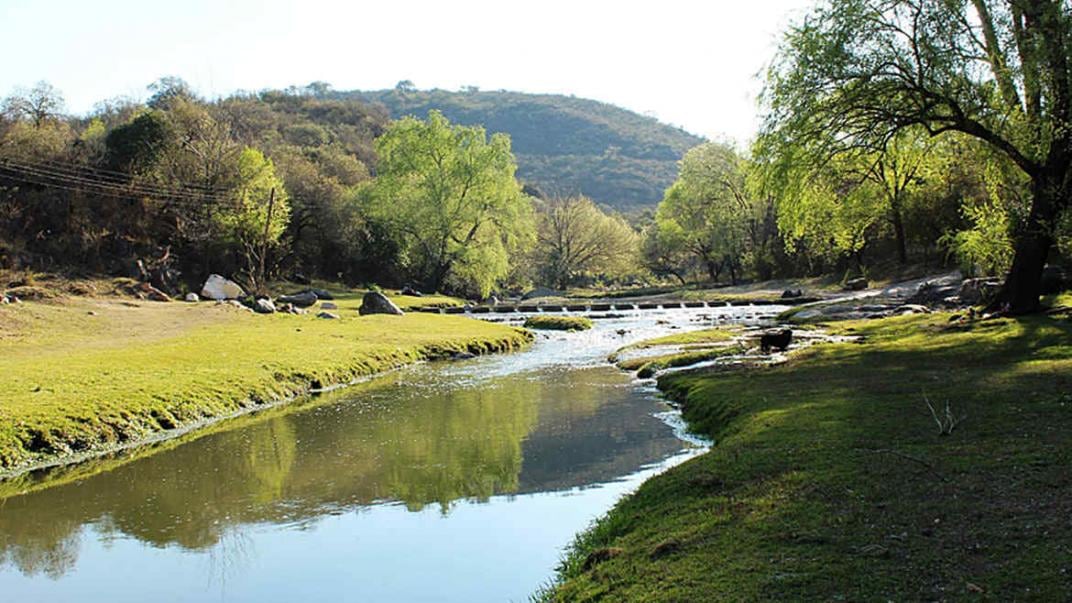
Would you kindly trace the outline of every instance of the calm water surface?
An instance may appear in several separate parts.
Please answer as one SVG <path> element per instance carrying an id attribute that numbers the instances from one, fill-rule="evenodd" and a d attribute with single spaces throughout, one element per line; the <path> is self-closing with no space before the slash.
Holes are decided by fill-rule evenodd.
<path id="1" fill-rule="evenodd" d="M 637 382 L 605 363 L 605 356 L 623 344 L 678 329 L 700 328 L 718 321 L 757 321 L 780 308 L 643 311 L 619 319 L 598 321 L 593 332 L 541 336 L 530 351 L 457 363 L 418 366 L 363 385 L 221 424 L 202 434 L 3 486 L 33 491 L 0 499 L 0 601 L 521 601 L 550 578 L 564 548 L 577 533 L 645 479 L 702 452 L 704 443 L 683 434 L 676 416 L 649 383 Z"/>

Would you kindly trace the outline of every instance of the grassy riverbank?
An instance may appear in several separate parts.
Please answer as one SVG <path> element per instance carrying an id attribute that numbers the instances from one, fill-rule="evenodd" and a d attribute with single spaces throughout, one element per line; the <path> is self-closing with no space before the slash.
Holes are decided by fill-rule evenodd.
<path id="1" fill-rule="evenodd" d="M 1072 472 L 1072 444 L 1072 323 L 1066 314 L 950 325 L 946 314 L 835 324 L 834 330 L 866 336 L 865 343 L 820 345 L 800 352 L 786 365 L 744 373 L 700 371 L 666 375 L 659 386 L 680 403 L 692 428 L 717 440 L 710 452 L 649 481 L 578 538 L 560 573 L 558 587 L 542 596 L 557 601 L 845 600 L 1065 600 L 1072 591 Z M 941 436 L 926 401 L 940 414 L 962 418 L 951 434 Z"/>
<path id="2" fill-rule="evenodd" d="M 66 297 L 49 301 L 0 306 L 0 455 L 0 473 L 77 454 L 90 453 L 187 428 L 322 387 L 339 384 L 416 361 L 446 357 L 457 352 L 481 353 L 516 349 L 526 344 L 530 335 L 517 329 L 464 318 L 413 313 L 405 316 L 357 316 L 358 293 L 338 295 L 335 320 L 318 319 L 313 312 L 300 316 L 281 314 L 262 316 L 226 305 L 146 302 L 110 297 Z"/>

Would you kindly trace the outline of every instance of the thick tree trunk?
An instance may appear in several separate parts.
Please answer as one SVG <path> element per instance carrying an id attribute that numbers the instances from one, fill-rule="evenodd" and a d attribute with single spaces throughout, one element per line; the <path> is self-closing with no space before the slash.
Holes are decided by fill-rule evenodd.
<path id="1" fill-rule="evenodd" d="M 1014 237 L 1014 260 L 1002 289 L 996 299 L 989 305 L 988 310 L 1001 312 L 1013 315 L 1023 315 L 1039 311 L 1042 288 L 1042 273 L 1050 251 L 1054 243 L 1053 232 L 1061 205 L 1065 203 L 1061 187 L 1049 184 L 1054 181 L 1049 179 L 1033 184 L 1033 200 L 1031 210 L 1026 221 Z"/>

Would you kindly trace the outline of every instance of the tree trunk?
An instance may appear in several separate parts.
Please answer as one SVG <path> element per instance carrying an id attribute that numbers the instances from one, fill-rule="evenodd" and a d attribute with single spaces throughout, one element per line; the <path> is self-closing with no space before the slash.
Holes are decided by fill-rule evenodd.
<path id="1" fill-rule="evenodd" d="M 998 297 L 986 309 L 1014 315 L 1023 315 L 1039 311 L 1042 288 L 1042 273 L 1054 240 L 1053 233 L 1060 206 L 1063 201 L 1061 187 L 1049 184 L 1054 181 L 1063 182 L 1063 178 L 1046 179 L 1032 183 L 1033 200 L 1031 210 L 1026 221 L 1014 237 L 1014 260 Z"/>
<path id="2" fill-rule="evenodd" d="M 705 263 L 709 277 L 712 283 L 717 283 L 722 269 L 722 263 L 711 260 L 706 260 Z"/>
<path id="3" fill-rule="evenodd" d="M 903 265 L 908 263 L 905 229 L 899 199 L 892 199 L 890 205 L 890 218 L 894 231 L 897 248 L 898 259 L 899 263 Z"/>

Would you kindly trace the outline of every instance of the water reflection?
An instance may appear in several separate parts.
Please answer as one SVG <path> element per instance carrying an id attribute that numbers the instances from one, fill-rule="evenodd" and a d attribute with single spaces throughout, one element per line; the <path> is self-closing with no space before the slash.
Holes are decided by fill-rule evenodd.
<path id="1" fill-rule="evenodd" d="M 557 370 L 504 376 L 473 388 L 454 388 L 439 382 L 430 369 L 399 374 L 355 396 L 345 393 L 304 411 L 268 417 L 124 464 L 91 477 L 4 500 L 0 512 L 0 555 L 23 573 L 59 577 L 76 563 L 83 526 L 92 525 L 102 538 L 126 536 L 157 547 L 173 545 L 192 550 L 214 548 L 237 526 L 262 523 L 291 524 L 382 501 L 401 501 L 412 512 L 433 504 L 444 514 L 459 500 L 484 501 L 496 494 L 552 491 L 613 479 L 682 449 L 682 444 L 651 414 L 654 404 L 610 368 L 577 371 Z"/>
<path id="2" fill-rule="evenodd" d="M 142 600 L 166 593 L 168 600 L 203 600 L 210 584 L 227 600 L 305 600 L 314 584 L 317 598 L 384 600 L 521 600 L 551 574 L 561 548 L 585 525 L 643 479 L 695 454 L 698 449 L 657 416 L 667 409 L 651 387 L 638 384 L 604 362 L 607 354 L 629 341 L 711 323 L 700 314 L 681 311 L 598 323 L 593 332 L 552 335 L 525 353 L 406 370 L 368 384 L 242 418 L 154 448 L 0 484 L 0 593 L 32 600 Z"/>

